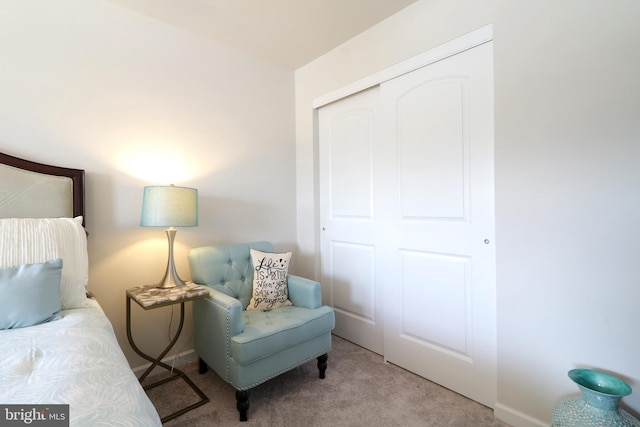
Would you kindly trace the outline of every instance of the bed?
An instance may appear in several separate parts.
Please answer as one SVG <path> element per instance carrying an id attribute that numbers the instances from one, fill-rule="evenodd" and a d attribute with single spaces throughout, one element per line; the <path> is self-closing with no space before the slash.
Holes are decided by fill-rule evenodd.
<path id="1" fill-rule="evenodd" d="M 111 325 L 97 301 L 86 295 L 88 276 L 87 236 L 84 226 L 84 171 L 39 164 L 0 153 L 0 406 L 21 405 L 27 412 L 31 405 L 68 405 L 69 426 L 160 426 L 160 418 L 131 369 L 119 346 Z M 4 419 L 5 410 L 0 410 L 0 425 Z"/>

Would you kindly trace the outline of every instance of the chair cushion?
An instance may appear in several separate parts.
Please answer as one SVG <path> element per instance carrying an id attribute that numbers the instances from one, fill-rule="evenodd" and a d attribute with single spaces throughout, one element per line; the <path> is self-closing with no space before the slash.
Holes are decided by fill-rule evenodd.
<path id="1" fill-rule="evenodd" d="M 291 306 L 287 306 L 269 311 L 252 310 L 243 312 L 243 332 L 231 338 L 231 355 L 238 364 L 249 364 L 263 357 L 273 356 L 282 351 L 297 346 L 306 341 L 332 330 L 334 326 L 334 319 L 333 310 L 329 307 L 325 306 L 315 309 Z"/>

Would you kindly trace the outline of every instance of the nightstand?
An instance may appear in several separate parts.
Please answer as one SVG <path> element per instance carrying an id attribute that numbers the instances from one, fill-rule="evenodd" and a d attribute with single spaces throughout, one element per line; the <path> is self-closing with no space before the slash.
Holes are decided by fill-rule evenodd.
<path id="1" fill-rule="evenodd" d="M 177 379 L 183 379 L 201 399 L 197 402 L 162 418 L 163 423 L 179 416 L 208 402 L 208 398 L 188 377 L 184 372 L 162 362 L 162 360 L 175 344 L 180 336 L 184 322 L 185 302 L 207 297 L 210 293 L 208 288 L 188 282 L 183 286 L 165 289 L 158 288 L 154 286 L 143 286 L 126 289 L 126 325 L 127 335 L 130 345 L 137 354 L 153 364 L 139 377 L 141 383 L 155 367 L 159 366 L 173 373 L 173 375 L 143 387 L 145 391 Z M 144 353 L 137 347 L 132 337 L 131 328 L 131 299 L 145 310 L 149 310 L 180 303 L 180 321 L 177 331 L 169 344 L 161 354 L 155 358 Z"/>

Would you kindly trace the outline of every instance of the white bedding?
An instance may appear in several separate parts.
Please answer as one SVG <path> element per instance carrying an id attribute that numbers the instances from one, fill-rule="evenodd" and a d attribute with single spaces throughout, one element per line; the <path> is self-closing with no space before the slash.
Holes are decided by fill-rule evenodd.
<path id="1" fill-rule="evenodd" d="M 70 426 L 161 426 L 159 416 L 129 366 L 117 342 L 111 325 L 96 301 L 87 299 L 82 308 L 63 310 L 61 319 L 35 326 L 17 329 L 0 330 L 0 404 L 70 404 Z"/>

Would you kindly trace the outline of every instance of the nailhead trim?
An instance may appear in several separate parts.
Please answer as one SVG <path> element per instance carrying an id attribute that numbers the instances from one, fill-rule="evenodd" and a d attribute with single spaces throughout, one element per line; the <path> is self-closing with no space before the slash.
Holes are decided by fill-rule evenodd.
<path id="1" fill-rule="evenodd" d="M 258 381 L 248 386 L 240 388 L 232 382 L 228 383 L 238 390 L 241 391 L 248 390 L 269 380 L 276 377 L 297 367 L 315 359 L 320 356 L 324 354 L 328 354 L 328 350 L 326 351 L 320 352 L 316 355 L 302 361 L 288 368 L 282 370 L 268 377 Z"/>

